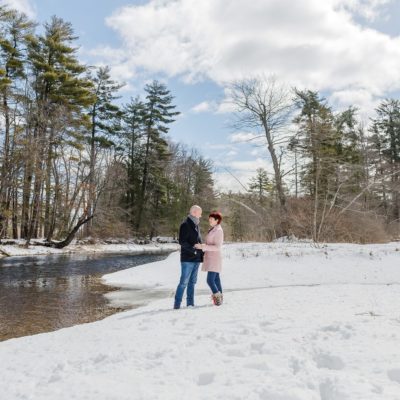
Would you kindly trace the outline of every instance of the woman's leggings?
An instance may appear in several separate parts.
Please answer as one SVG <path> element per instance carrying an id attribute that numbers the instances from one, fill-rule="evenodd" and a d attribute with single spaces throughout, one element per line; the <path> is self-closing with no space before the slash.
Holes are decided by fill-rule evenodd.
<path id="1" fill-rule="evenodd" d="M 209 271 L 207 275 L 207 283 L 209 286 L 213 294 L 217 293 L 218 292 L 222 293 L 222 288 L 220 278 L 220 274 L 216 272 L 213 272 Z"/>

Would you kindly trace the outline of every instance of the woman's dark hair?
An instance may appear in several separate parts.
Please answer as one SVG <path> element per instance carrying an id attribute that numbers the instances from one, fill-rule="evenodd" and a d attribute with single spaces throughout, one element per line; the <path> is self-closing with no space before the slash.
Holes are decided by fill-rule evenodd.
<path id="1" fill-rule="evenodd" d="M 217 219 L 217 223 L 220 224 L 222 220 L 222 216 L 220 212 L 215 211 L 213 212 L 209 215 L 209 219 L 210 217 L 215 219 L 216 221 Z"/>

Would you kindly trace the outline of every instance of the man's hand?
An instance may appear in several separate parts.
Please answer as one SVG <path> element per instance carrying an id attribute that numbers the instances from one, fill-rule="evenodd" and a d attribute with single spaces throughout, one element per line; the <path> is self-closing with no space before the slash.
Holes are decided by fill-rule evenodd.
<path id="1" fill-rule="evenodd" d="M 203 244 L 196 244 L 193 246 L 197 249 L 201 249 L 199 250 L 203 249 Z"/>

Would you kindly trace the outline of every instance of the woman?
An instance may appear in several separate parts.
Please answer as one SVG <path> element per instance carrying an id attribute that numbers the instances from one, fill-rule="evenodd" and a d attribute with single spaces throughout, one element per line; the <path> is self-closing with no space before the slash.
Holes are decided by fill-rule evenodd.
<path id="1" fill-rule="evenodd" d="M 212 292 L 212 297 L 214 304 L 218 306 L 222 304 L 223 299 L 220 275 L 222 264 L 221 252 L 223 241 L 223 230 L 221 226 L 222 216 L 220 212 L 212 212 L 209 216 L 209 222 L 211 229 L 209 230 L 205 240 L 205 244 L 196 244 L 195 248 L 200 249 L 204 251 L 204 259 L 202 267 L 202 271 L 207 271 L 207 282 Z"/>

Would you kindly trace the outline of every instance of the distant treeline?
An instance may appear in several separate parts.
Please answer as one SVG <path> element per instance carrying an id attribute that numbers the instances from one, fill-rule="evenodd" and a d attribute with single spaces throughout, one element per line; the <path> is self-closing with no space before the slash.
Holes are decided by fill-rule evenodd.
<path id="1" fill-rule="evenodd" d="M 352 106 L 338 113 L 316 91 L 287 89 L 272 77 L 261 77 L 234 82 L 231 86 L 230 95 L 236 107 L 235 126 L 258 132 L 258 138 L 262 138 L 272 161 L 273 173 L 269 174 L 263 169 L 259 169 L 256 175 L 248 184 L 248 190 L 240 195 L 229 194 L 224 203 L 230 203 L 231 233 L 235 240 L 262 240 L 291 235 L 301 238 L 311 238 L 316 241 L 376 242 L 400 237 L 400 101 L 396 99 L 384 99 L 375 110 L 375 116 L 364 124 L 360 122 L 357 109 Z"/>

